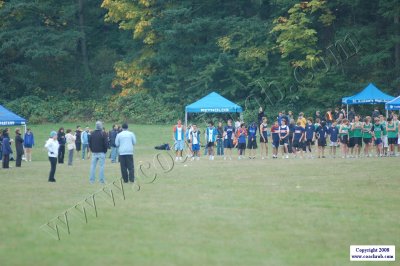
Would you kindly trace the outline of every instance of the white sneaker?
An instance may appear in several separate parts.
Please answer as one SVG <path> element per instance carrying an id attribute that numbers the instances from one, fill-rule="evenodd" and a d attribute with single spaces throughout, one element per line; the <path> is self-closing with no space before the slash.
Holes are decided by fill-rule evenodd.
<path id="1" fill-rule="evenodd" d="M 224 155 L 224 160 L 226 160 L 226 157 Z"/>
<path id="2" fill-rule="evenodd" d="M 176 156 L 175 161 L 178 161 L 180 159 L 177 157 Z"/>
<path id="3" fill-rule="evenodd" d="M 262 157 L 262 161 L 263 160 L 266 158 Z"/>
<path id="4" fill-rule="evenodd" d="M 199 158 L 201 157 L 197 157 L 197 160 L 201 159 Z"/>
<path id="5" fill-rule="evenodd" d="M 285 155 L 287 156 L 284 158 L 288 159 L 289 157 L 289 155 Z"/>
<path id="6" fill-rule="evenodd" d="M 179 157 L 179 160 L 182 161 L 182 157 Z"/>

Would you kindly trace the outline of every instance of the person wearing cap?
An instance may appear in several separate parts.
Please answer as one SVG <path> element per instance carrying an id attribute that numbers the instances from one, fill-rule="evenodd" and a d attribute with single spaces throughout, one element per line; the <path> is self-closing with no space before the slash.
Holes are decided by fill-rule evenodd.
<path id="1" fill-rule="evenodd" d="M 91 134 L 89 140 L 89 147 L 91 151 L 92 155 L 90 174 L 89 179 L 90 183 L 94 183 L 95 179 L 95 174 L 97 163 L 98 161 L 100 168 L 99 177 L 100 183 L 105 183 L 104 173 L 105 155 L 107 151 L 108 147 L 108 138 L 107 134 L 103 130 L 103 125 L 101 121 L 97 121 L 95 129 Z"/>
<path id="2" fill-rule="evenodd" d="M 129 181 L 134 183 L 134 162 L 133 158 L 134 150 L 134 145 L 136 145 L 136 138 L 134 133 L 128 130 L 128 126 L 125 122 L 122 126 L 122 132 L 117 135 L 115 140 L 115 144 L 118 149 L 119 155 L 119 159 L 121 171 L 122 178 L 125 183 Z"/>
<path id="3" fill-rule="evenodd" d="M 45 147 L 47 150 L 51 168 L 50 170 L 48 182 L 56 182 L 55 177 L 57 162 L 59 147 L 60 146 L 57 140 L 58 136 L 56 131 L 52 131 L 50 134 L 50 138 L 46 141 Z"/>

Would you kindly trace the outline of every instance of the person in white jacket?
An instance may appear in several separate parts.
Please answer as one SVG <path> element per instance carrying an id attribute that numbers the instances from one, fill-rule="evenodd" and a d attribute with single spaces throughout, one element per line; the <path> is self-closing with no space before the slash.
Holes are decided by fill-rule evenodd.
<path id="1" fill-rule="evenodd" d="M 128 178 L 130 182 L 134 182 L 134 162 L 133 158 L 134 150 L 134 146 L 136 143 L 136 138 L 134 134 L 128 130 L 128 126 L 125 122 L 122 126 L 123 131 L 117 135 L 115 142 L 116 147 L 118 148 L 120 165 L 122 178 L 125 183 L 128 183 Z"/>
<path id="2" fill-rule="evenodd" d="M 73 160 L 74 150 L 76 149 L 76 145 L 75 144 L 76 138 L 75 134 L 73 134 L 71 129 L 67 129 L 66 133 L 67 133 L 65 137 L 66 138 L 66 142 L 68 151 L 68 165 L 71 166 L 72 166 Z"/>
<path id="3" fill-rule="evenodd" d="M 50 134 L 50 138 L 46 141 L 45 147 L 48 151 L 48 155 L 51 167 L 48 181 L 51 182 L 56 182 L 55 178 L 54 178 L 56 170 L 58 154 L 59 146 L 59 144 L 57 140 L 57 132 L 53 130 Z"/>

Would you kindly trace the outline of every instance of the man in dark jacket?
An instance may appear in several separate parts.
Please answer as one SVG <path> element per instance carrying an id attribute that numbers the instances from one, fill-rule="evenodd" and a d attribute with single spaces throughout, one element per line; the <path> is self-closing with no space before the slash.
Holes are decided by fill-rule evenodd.
<path id="1" fill-rule="evenodd" d="M 95 180 L 95 174 L 97 162 L 99 162 L 100 169 L 99 176 L 100 183 L 105 183 L 104 173 L 105 155 L 107 151 L 108 147 L 108 138 L 107 134 L 103 130 L 103 125 L 101 121 L 97 121 L 95 130 L 93 131 L 89 140 L 89 146 L 92 153 L 91 167 L 90 172 L 90 176 L 89 180 L 92 185 Z"/>
<path id="2" fill-rule="evenodd" d="M 117 155 L 117 148 L 115 142 L 116 137 L 119 132 L 118 131 L 118 127 L 117 125 L 113 125 L 113 127 L 111 131 L 109 133 L 109 140 L 111 151 L 110 157 L 111 159 L 111 163 L 116 163 Z"/>
<path id="3" fill-rule="evenodd" d="M 21 167 L 22 157 L 23 153 L 24 155 L 24 150 L 23 146 L 24 140 L 21 136 L 21 133 L 19 128 L 17 128 L 15 132 L 16 134 L 15 138 L 16 156 L 16 167 Z"/>
<path id="4" fill-rule="evenodd" d="M 75 141 L 76 151 L 78 155 L 79 155 L 79 154 L 81 150 L 82 143 L 81 139 L 81 135 L 82 131 L 80 126 L 78 125 L 76 129 L 75 134 L 76 139 Z"/>
<path id="5" fill-rule="evenodd" d="M 12 154 L 12 150 L 11 148 L 10 141 L 8 133 L 8 129 L 5 129 L 3 132 L 3 139 L 2 144 L 3 154 L 2 167 L 5 168 L 9 168 L 9 164 L 10 154 Z"/>
<path id="6" fill-rule="evenodd" d="M 61 127 L 58 132 L 57 137 L 57 138 L 59 145 L 58 158 L 58 162 L 59 164 L 63 164 L 64 163 L 65 147 L 66 141 L 64 129 L 65 128 Z"/>

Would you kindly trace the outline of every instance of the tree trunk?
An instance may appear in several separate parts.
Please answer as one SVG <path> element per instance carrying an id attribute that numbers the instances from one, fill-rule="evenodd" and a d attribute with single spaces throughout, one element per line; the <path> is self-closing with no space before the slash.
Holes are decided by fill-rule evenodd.
<path id="1" fill-rule="evenodd" d="M 84 26 L 84 15 L 83 10 L 84 0 L 78 0 L 79 14 L 79 23 L 81 35 L 80 42 L 81 52 L 82 58 L 82 62 L 85 70 L 85 74 L 91 75 L 90 74 L 90 72 L 89 63 L 87 51 L 86 38 Z"/>

